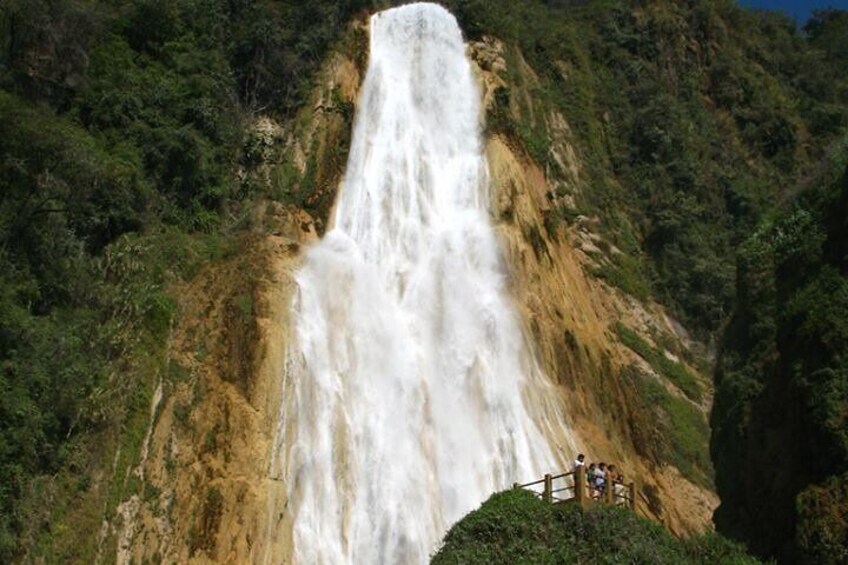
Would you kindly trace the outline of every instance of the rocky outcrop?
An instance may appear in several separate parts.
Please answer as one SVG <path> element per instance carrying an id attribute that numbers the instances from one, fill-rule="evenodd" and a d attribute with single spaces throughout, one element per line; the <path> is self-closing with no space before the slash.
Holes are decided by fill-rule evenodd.
<path id="1" fill-rule="evenodd" d="M 255 203 L 249 217 L 250 227 L 224 259 L 211 262 L 189 282 L 176 285 L 170 291 L 177 301 L 179 314 L 170 336 L 168 369 L 162 377 L 150 410 L 150 424 L 137 465 L 123 478 L 136 484 L 101 530 L 100 562 L 159 562 L 286 563 L 291 558 L 291 540 L 284 474 L 275 456 L 291 326 L 289 318 L 301 248 L 324 232 L 343 169 L 363 61 L 335 52 L 323 66 L 313 98 L 291 123 L 281 125 L 266 115 L 255 118 L 247 140 L 247 151 L 255 166 L 240 172 L 240 181 L 266 196 Z M 352 53 L 362 53 L 362 24 L 357 22 L 345 35 Z M 279 202 L 296 200 L 300 205 L 284 205 Z"/>
<path id="2" fill-rule="evenodd" d="M 624 345 L 615 333 L 618 323 L 631 328 L 652 344 L 655 336 L 665 336 L 681 350 L 688 348 L 687 336 L 658 303 L 642 302 L 590 275 L 601 253 L 622 253 L 604 242 L 597 227 L 605 219 L 580 217 L 572 224 L 550 222 L 549 218 L 555 206 L 568 205 L 571 200 L 557 201 L 557 194 L 576 194 L 586 189 L 566 119 L 556 111 L 545 115 L 540 107 L 535 108 L 535 122 L 550 139 L 550 157 L 560 164 L 556 177 L 536 163 L 516 140 L 496 133 L 488 138 L 486 148 L 492 182 L 492 212 L 502 243 L 512 291 L 521 312 L 526 331 L 549 378 L 553 381 L 571 429 L 579 439 L 589 461 L 614 461 L 625 473 L 639 482 L 642 494 L 637 510 L 666 524 L 676 534 L 696 533 L 710 526 L 711 513 L 719 501 L 712 490 L 681 475 L 678 469 L 658 456 L 650 456 L 650 449 L 642 444 L 655 416 L 636 402 L 632 384 L 622 377 L 622 369 L 635 364 L 679 398 L 680 391 L 661 377 L 640 355 Z M 490 113 L 496 102 L 497 88 L 520 88 L 508 84 L 499 74 L 505 67 L 506 49 L 498 40 L 486 39 L 470 46 L 469 52 L 477 64 L 484 91 L 483 98 Z M 710 398 L 706 393 L 702 404 L 691 403 L 704 417 Z M 709 389 L 708 378 L 699 376 L 699 386 Z M 519 58 L 519 72 L 533 73 Z M 576 454 L 560 453 L 564 464 Z M 532 75 L 523 80 L 524 84 L 534 81 Z"/>
<path id="3" fill-rule="evenodd" d="M 354 106 L 365 61 L 335 52 L 324 67 L 312 101 L 291 124 L 278 124 L 266 116 L 256 119 L 249 142 L 255 153 L 257 166 L 242 172 L 242 182 L 257 184 L 268 197 L 256 205 L 250 218 L 251 232 L 240 240 L 237 254 L 208 266 L 190 282 L 173 288 L 181 312 L 170 341 L 169 365 L 151 409 L 151 423 L 138 464 L 132 472 L 140 487 L 119 504 L 115 519 L 104 524 L 102 561 L 108 561 L 113 550 L 118 562 L 161 560 L 165 562 L 288 562 L 292 550 L 284 477 L 276 451 L 277 432 L 286 372 L 286 345 L 290 340 L 289 313 L 302 246 L 316 239 L 327 228 L 334 197 L 343 172 Z M 639 333 L 646 342 L 670 355 L 657 336 L 673 341 L 675 352 L 686 351 L 685 336 L 659 305 L 634 299 L 589 274 L 606 253 L 621 253 L 605 242 L 596 227 L 605 219 L 580 217 L 570 224 L 551 222 L 553 209 L 574 206 L 574 196 L 587 189 L 566 117 L 535 105 L 527 90 L 516 93 L 533 109 L 533 123 L 551 138 L 549 161 L 557 166 L 540 166 L 514 137 L 492 132 L 485 141 L 492 186 L 492 216 L 502 244 L 510 285 L 528 340 L 552 383 L 550 402 L 565 414 L 588 459 L 613 461 L 640 484 L 639 511 L 665 523 L 676 534 L 707 528 L 717 500 L 711 489 L 690 480 L 645 444 L 653 431 L 652 414 L 634 400 L 632 384 L 621 376 L 624 367 L 637 366 L 677 398 L 684 396 L 637 353 L 623 345 L 615 330 L 619 322 Z M 498 103 L 497 89 L 519 88 L 506 82 L 507 57 L 500 41 L 489 39 L 470 46 L 489 117 Z M 364 38 L 362 25 L 351 30 L 349 53 L 361 53 Z M 532 71 L 518 55 L 518 71 L 531 83 Z M 559 449 L 563 466 L 575 455 Z M 711 395 L 707 395 L 695 409 L 705 411 Z"/>
<path id="4" fill-rule="evenodd" d="M 180 320 L 172 332 L 168 389 L 157 411 L 145 455 L 135 472 L 143 483 L 140 492 L 121 504 L 119 512 L 117 562 L 128 562 L 161 559 L 166 562 L 261 562 L 270 554 L 283 553 L 287 544 L 284 528 L 279 527 L 284 488 L 269 470 L 280 400 L 288 311 L 293 285 L 291 274 L 297 262 L 297 242 L 280 236 L 248 237 L 241 256 L 201 273 L 191 283 L 173 290 L 179 298 Z"/>

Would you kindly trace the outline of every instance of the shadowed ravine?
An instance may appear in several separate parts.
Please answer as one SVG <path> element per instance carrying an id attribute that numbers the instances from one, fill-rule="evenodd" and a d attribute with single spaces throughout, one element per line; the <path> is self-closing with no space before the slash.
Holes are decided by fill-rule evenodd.
<path id="1" fill-rule="evenodd" d="M 296 343 L 292 349 L 276 457 L 285 474 L 293 517 L 294 561 L 301 563 L 425 563 L 448 527 L 491 494 L 513 482 L 556 468 L 557 461 L 545 437 L 572 444 L 562 423 L 534 421 L 532 399 L 547 385 L 521 334 L 517 315 L 506 293 L 504 271 L 488 212 L 488 175 L 481 142 L 479 96 L 456 21 L 445 9 L 429 4 L 414 4 L 376 14 L 371 20 L 371 55 L 357 115 L 348 167 L 336 207 L 334 226 L 308 253 L 297 279 L 299 290 L 294 306 Z"/>

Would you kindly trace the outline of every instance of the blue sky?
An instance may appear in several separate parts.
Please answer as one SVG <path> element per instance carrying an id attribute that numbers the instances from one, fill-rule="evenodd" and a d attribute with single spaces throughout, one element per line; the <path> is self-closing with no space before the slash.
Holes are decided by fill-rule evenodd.
<path id="1" fill-rule="evenodd" d="M 813 10 L 830 7 L 841 9 L 848 9 L 848 0 L 739 0 L 740 5 L 748 7 L 776 10 L 782 10 L 795 19 L 799 25 L 803 25 L 810 16 Z"/>

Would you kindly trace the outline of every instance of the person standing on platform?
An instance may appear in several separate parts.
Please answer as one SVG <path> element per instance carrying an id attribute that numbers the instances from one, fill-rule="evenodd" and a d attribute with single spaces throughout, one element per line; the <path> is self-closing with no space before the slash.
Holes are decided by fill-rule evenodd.
<path id="1" fill-rule="evenodd" d="M 584 466 L 584 461 L 585 457 L 584 454 L 580 453 L 574 461 L 573 469 L 576 473 L 577 468 L 583 466 Z"/>

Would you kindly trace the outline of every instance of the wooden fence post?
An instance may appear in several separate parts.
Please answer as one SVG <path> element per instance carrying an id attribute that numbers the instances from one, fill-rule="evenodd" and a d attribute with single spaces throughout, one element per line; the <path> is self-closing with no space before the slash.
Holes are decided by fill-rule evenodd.
<path id="1" fill-rule="evenodd" d="M 586 506 L 587 489 L 586 478 L 586 471 L 584 465 L 578 465 L 575 469 L 574 476 L 574 490 L 576 502 L 582 507 Z"/>
<path id="2" fill-rule="evenodd" d="M 629 485 L 629 498 L 630 496 L 629 505 L 631 510 L 635 511 L 636 497 L 636 489 L 635 482 L 631 481 Z"/>
<path id="3" fill-rule="evenodd" d="M 585 508 L 593 501 L 592 494 L 592 485 L 587 484 L 587 472 L 585 466 L 576 466 L 573 472 L 557 475 L 558 479 L 571 476 L 574 482 L 574 501 Z M 617 483 L 622 486 L 620 499 L 625 499 L 620 504 L 628 507 L 632 512 L 636 510 L 637 487 L 635 480 L 628 483 Z M 616 491 L 616 482 L 610 478 L 606 479 L 603 492 L 597 502 L 615 505 L 619 504 Z M 553 475 L 545 474 L 543 479 L 544 489 L 541 494 L 542 500 L 548 503 L 553 503 L 555 499 L 553 495 Z M 514 490 L 523 488 L 521 484 L 515 482 L 512 486 Z M 537 485 L 541 481 L 536 481 L 530 485 Z"/>

